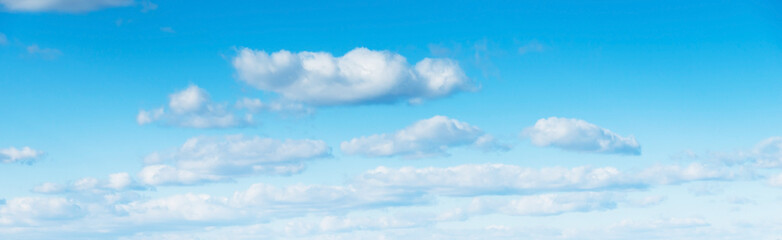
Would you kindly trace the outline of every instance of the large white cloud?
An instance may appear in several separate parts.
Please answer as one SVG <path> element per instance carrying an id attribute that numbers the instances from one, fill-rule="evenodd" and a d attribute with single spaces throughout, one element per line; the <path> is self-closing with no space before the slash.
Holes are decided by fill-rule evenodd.
<path id="1" fill-rule="evenodd" d="M 534 145 L 545 147 L 549 146 L 572 151 L 622 154 L 637 155 L 641 155 L 641 147 L 633 136 L 623 137 L 607 129 L 602 128 L 583 120 L 577 119 L 551 117 L 544 119 L 539 119 L 535 125 L 524 130 L 523 135 L 529 138 Z"/>
<path id="2" fill-rule="evenodd" d="M 135 2 L 132 0 L 0 0 L 0 2 L 7 10 L 21 12 L 69 12 L 73 13 L 78 12 L 86 12 L 104 8 L 128 6 Z"/>
<path id="3" fill-rule="evenodd" d="M 304 52 L 294 53 L 284 50 L 272 53 L 242 48 L 232 62 L 240 80 L 261 90 L 274 92 L 289 100 L 301 102 L 311 105 L 331 105 L 391 102 L 406 100 L 417 102 L 422 100 L 447 96 L 456 92 L 474 89 L 469 80 L 456 62 L 449 59 L 436 59 L 426 58 L 411 66 L 403 56 L 387 51 L 376 51 L 363 48 L 355 48 L 339 58 L 327 52 Z"/>
<path id="4" fill-rule="evenodd" d="M 241 117 L 225 104 L 220 104 L 212 102 L 208 93 L 204 90 L 195 85 L 190 85 L 185 89 L 176 92 L 169 95 L 168 112 L 165 107 L 149 110 L 140 110 L 137 116 L 136 120 L 139 125 L 143 125 L 158 121 L 162 121 L 165 124 L 173 126 L 196 128 L 223 128 L 249 126 L 253 124 L 252 115 L 248 114 Z"/>
<path id="5" fill-rule="evenodd" d="M 41 151 L 36 150 L 29 147 L 24 147 L 20 149 L 13 147 L 8 147 L 10 148 L 0 149 L 0 162 L 5 163 L 28 163 L 28 164 L 33 162 L 45 154 Z"/>
<path id="6" fill-rule="evenodd" d="M 331 150 L 323 141 L 306 139 L 302 140 L 280 140 L 268 138 L 252 137 L 247 137 L 240 135 L 232 135 L 223 137 L 196 137 L 188 139 L 181 147 L 171 153 L 153 153 L 154 159 L 139 173 L 139 177 L 142 182 L 150 185 L 173 184 L 194 184 L 203 182 L 229 179 L 234 177 L 255 174 L 266 174 L 287 175 L 297 173 L 304 169 L 304 161 L 319 158 L 329 157 Z"/>
<path id="7" fill-rule="evenodd" d="M 377 157 L 402 156 L 412 158 L 416 158 L 441 155 L 447 155 L 446 150 L 451 147 L 470 145 L 487 150 L 507 150 L 508 146 L 499 143 L 490 135 L 486 134 L 476 126 L 443 116 L 435 116 L 428 119 L 421 120 L 403 129 L 391 134 L 380 134 L 356 138 L 341 143 L 341 150 L 347 154 Z"/>

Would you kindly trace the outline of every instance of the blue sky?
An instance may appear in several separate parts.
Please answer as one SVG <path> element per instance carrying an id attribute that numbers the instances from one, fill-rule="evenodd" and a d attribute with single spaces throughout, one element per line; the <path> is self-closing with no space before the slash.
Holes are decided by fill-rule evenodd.
<path id="1" fill-rule="evenodd" d="M 263 2 L 241 1 L 219 2 L 111 0 L 0 0 L 0 183 L 0 234 L 6 239 L 522 239 L 773 239 L 781 235 L 782 171 L 782 110 L 782 5 L 774 1 L 494 1 L 401 1 L 320 3 L 305 1 Z"/>

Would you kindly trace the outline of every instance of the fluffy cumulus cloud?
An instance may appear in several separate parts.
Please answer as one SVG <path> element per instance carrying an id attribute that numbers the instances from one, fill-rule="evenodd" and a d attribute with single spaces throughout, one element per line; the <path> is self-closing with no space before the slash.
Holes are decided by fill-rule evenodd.
<path id="1" fill-rule="evenodd" d="M 0 2 L 6 10 L 17 12 L 67 12 L 71 13 L 86 12 L 105 8 L 127 6 L 132 5 L 134 1 L 132 0 L 0 0 Z"/>
<path id="2" fill-rule="evenodd" d="M 538 120 L 535 125 L 524 130 L 522 135 L 529 138 L 534 145 L 544 147 L 549 146 L 571 151 L 618 154 L 641 155 L 641 147 L 633 136 L 623 137 L 607 129 L 599 127 L 583 120 L 577 119 L 551 117 Z"/>
<path id="3" fill-rule="evenodd" d="M 172 184 L 194 184 L 203 182 L 224 180 L 239 176 L 258 174 L 288 175 L 300 172 L 304 169 L 304 161 L 319 158 L 329 157 L 331 150 L 323 141 L 306 139 L 300 140 L 280 140 L 268 138 L 252 137 L 247 137 L 240 135 L 233 135 L 224 137 L 196 137 L 189 139 L 175 151 L 168 153 L 153 153 L 146 163 L 150 164 L 143 168 L 139 174 L 140 180 L 144 183 L 153 185 Z"/>
<path id="4" fill-rule="evenodd" d="M 405 100 L 416 102 L 423 100 L 447 96 L 456 92 L 475 89 L 457 63 L 453 60 L 426 58 L 411 66 L 403 56 L 387 51 L 376 51 L 363 48 L 355 48 L 339 58 L 327 52 L 304 52 L 294 53 L 284 50 L 272 53 L 244 48 L 239 50 L 237 55 L 232 61 L 240 80 L 258 89 L 277 93 L 286 99 L 316 106 L 390 102 Z"/>
<path id="5" fill-rule="evenodd" d="M 168 108 L 162 107 L 156 109 L 139 111 L 136 120 L 139 125 L 143 125 L 155 122 L 160 121 L 167 125 L 174 126 L 194 128 L 223 128 L 248 126 L 253 124 L 252 115 L 247 114 L 241 117 L 225 104 L 220 104 L 212 102 L 208 93 L 204 90 L 195 85 L 191 85 L 187 88 L 169 95 Z"/>
<path id="6" fill-rule="evenodd" d="M 486 134 L 479 128 L 470 124 L 443 116 L 435 116 L 428 119 L 421 120 L 403 129 L 391 134 L 380 134 L 355 138 L 341 143 L 341 150 L 348 154 L 372 157 L 402 156 L 412 158 L 442 155 L 447 155 L 446 150 L 450 147 L 469 145 L 486 150 L 507 150 L 508 146 L 499 143 L 490 135 Z"/>
<path id="7" fill-rule="evenodd" d="M 8 147 L 10 148 L 0 149 L 0 162 L 5 163 L 24 163 L 28 164 L 33 162 L 45 154 L 41 151 L 36 150 L 29 147 L 24 147 L 20 149 L 13 147 Z"/>

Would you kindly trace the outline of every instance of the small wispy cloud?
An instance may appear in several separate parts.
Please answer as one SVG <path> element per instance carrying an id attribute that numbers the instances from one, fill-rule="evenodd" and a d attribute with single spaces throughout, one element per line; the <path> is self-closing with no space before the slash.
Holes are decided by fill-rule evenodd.
<path id="1" fill-rule="evenodd" d="M 24 147 L 20 149 L 13 147 L 8 147 L 10 148 L 0 149 L 0 162 L 5 163 L 25 163 L 29 164 L 33 162 L 45 154 L 42 151 L 36 150 L 29 147 Z"/>
<path id="2" fill-rule="evenodd" d="M 158 6 L 157 4 L 153 3 L 150 1 L 141 1 L 141 4 L 142 8 L 140 11 L 143 13 L 145 13 L 156 10 Z"/>
<path id="3" fill-rule="evenodd" d="M 27 47 L 26 50 L 29 54 L 35 56 L 40 57 L 47 60 L 52 60 L 57 58 L 63 54 L 60 50 L 52 48 L 42 48 L 37 45 L 38 44 L 34 44 Z"/>
<path id="4" fill-rule="evenodd" d="M 170 27 L 162 27 L 161 26 L 160 31 L 170 33 L 175 33 L 175 31 Z"/>
<path id="5" fill-rule="evenodd" d="M 530 53 L 541 52 L 545 51 L 546 47 L 542 44 L 535 40 L 533 40 L 529 42 L 520 47 L 519 46 L 518 52 L 521 56 L 522 55 Z"/>
<path id="6" fill-rule="evenodd" d="M 0 33 L 0 45 L 7 45 L 8 43 L 8 41 L 6 35 L 2 33 Z"/>

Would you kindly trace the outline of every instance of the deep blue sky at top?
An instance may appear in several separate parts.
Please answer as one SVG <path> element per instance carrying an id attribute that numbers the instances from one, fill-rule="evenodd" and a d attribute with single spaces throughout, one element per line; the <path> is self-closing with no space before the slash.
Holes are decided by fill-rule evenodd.
<path id="1" fill-rule="evenodd" d="M 161 1 L 157 10 L 142 14 L 138 8 L 114 8 L 80 14 L 36 13 L 0 13 L 0 31 L 8 37 L 9 44 L 0 52 L 0 145 L 34 145 L 67 162 L 81 158 L 92 159 L 97 166 L 116 166 L 102 172 L 125 170 L 128 166 L 96 160 L 137 158 L 153 150 L 175 146 L 190 136 L 204 134 L 204 130 L 138 127 L 133 120 L 139 109 L 164 105 L 167 95 L 192 83 L 206 89 L 217 102 L 232 102 L 239 96 L 269 97 L 236 81 L 230 60 L 238 46 L 271 51 L 326 51 L 338 56 L 356 47 L 397 52 L 414 62 L 426 57 L 450 57 L 459 61 L 468 73 L 482 88 L 476 93 L 461 93 L 446 100 L 435 100 L 418 106 L 394 105 L 321 108 L 312 120 L 292 124 L 269 117 L 256 129 L 207 130 L 205 134 L 246 133 L 285 138 L 312 137 L 327 140 L 332 146 L 351 137 L 395 130 L 419 120 L 439 113 L 467 121 L 499 136 L 515 137 L 521 129 L 544 117 L 555 116 L 582 118 L 621 133 L 637 135 L 651 156 L 665 156 L 683 148 L 710 149 L 748 147 L 763 138 L 779 134 L 782 104 L 782 6 L 774 1 L 362 1 L 333 3 L 317 1 L 242 1 L 229 4 L 182 1 Z M 23 48 L 32 44 L 58 50 L 63 54 L 52 61 L 29 56 Z M 520 54 L 518 49 L 533 41 L 541 44 L 544 51 Z M 80 144 L 62 144 L 70 139 Z M 160 31 L 170 27 L 174 32 Z"/>

